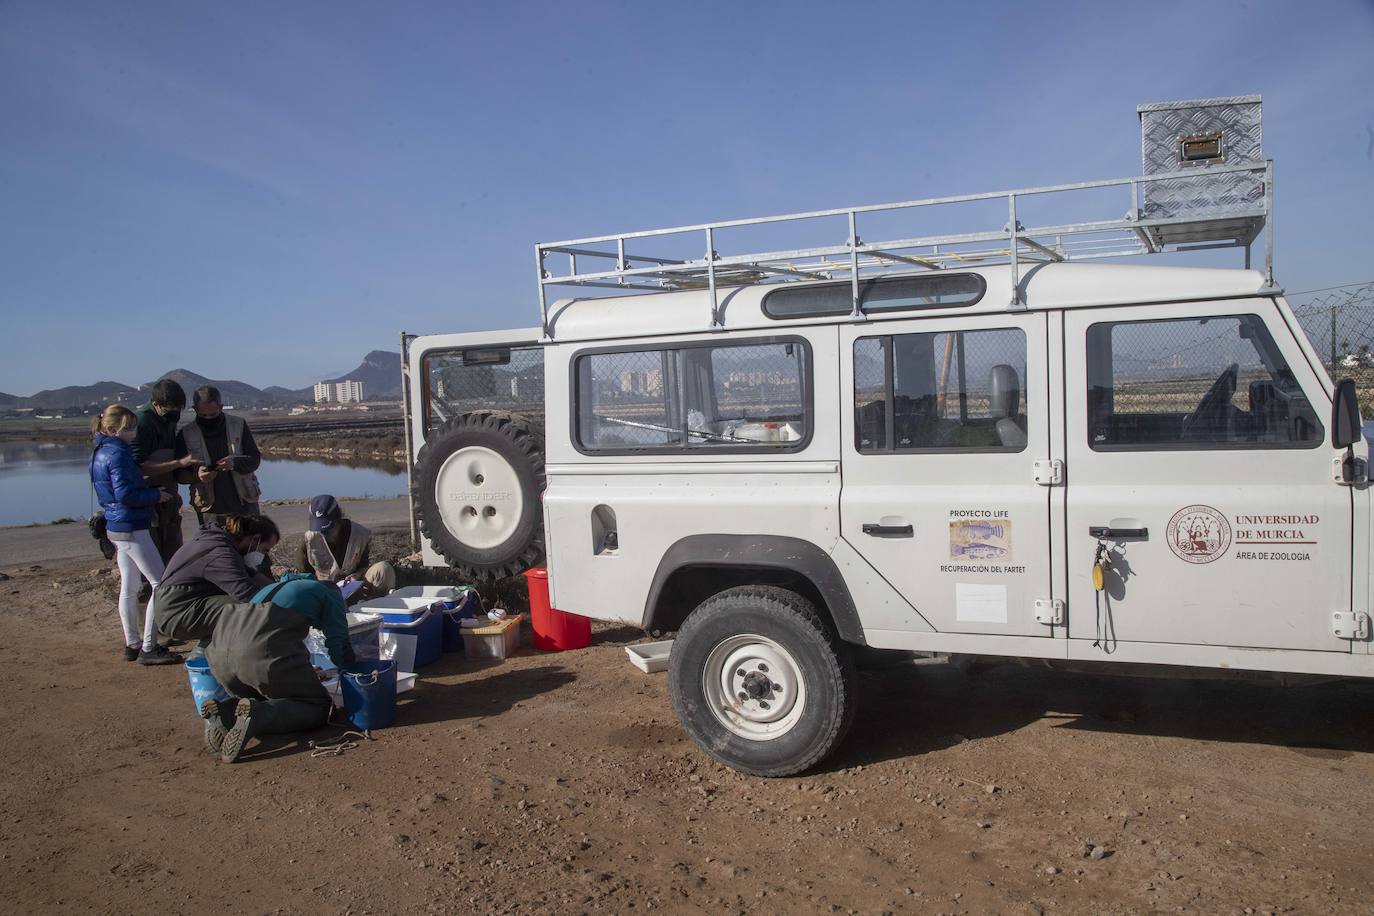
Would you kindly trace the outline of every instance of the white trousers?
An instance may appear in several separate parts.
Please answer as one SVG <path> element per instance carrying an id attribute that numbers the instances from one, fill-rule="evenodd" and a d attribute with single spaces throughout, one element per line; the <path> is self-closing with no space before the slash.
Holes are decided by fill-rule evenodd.
<path id="1" fill-rule="evenodd" d="M 142 637 L 139 633 L 137 599 L 142 575 L 156 589 L 164 572 L 164 564 L 148 530 L 132 532 L 133 541 L 118 540 L 112 541 L 117 551 L 117 562 L 121 578 L 119 610 L 126 645 L 150 651 L 155 647 L 156 637 L 153 598 L 146 605 Z"/>

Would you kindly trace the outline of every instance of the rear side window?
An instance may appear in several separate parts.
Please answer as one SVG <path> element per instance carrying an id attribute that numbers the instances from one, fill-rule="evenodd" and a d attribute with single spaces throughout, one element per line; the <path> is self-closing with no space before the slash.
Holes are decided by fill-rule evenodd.
<path id="1" fill-rule="evenodd" d="M 1097 451 L 1126 450 L 1253 449 L 1318 446 L 1325 438 L 1322 424 L 1262 320 L 1254 314 L 1211 317 L 1093 324 L 1087 333 L 1087 405 L 1089 446 Z"/>
<path id="2" fill-rule="evenodd" d="M 544 415 L 544 362 L 542 349 L 537 346 L 433 350 L 424 354 L 423 361 L 426 430 L 431 430 L 456 416 L 478 409 L 496 409 L 519 413 L 542 423 Z"/>
<path id="3" fill-rule="evenodd" d="M 909 452 L 1018 452 L 1026 449 L 1028 424 L 1026 401 L 1026 338 L 1018 327 L 925 333 L 862 338 L 854 342 L 855 446 L 860 453 Z"/>
<path id="4" fill-rule="evenodd" d="M 591 353 L 576 358 L 575 439 L 580 450 L 611 453 L 690 450 L 751 451 L 795 450 L 804 447 L 811 435 L 810 352 L 805 340 L 789 339 Z"/>
<path id="5" fill-rule="evenodd" d="M 978 274 L 951 274 L 863 280 L 859 285 L 860 307 L 865 313 L 962 307 L 971 305 L 980 300 L 985 290 L 985 281 Z M 849 282 L 822 286 L 781 287 L 768 293 L 763 300 L 762 309 L 770 318 L 779 319 L 839 315 L 849 314 L 852 309 L 852 288 Z"/>

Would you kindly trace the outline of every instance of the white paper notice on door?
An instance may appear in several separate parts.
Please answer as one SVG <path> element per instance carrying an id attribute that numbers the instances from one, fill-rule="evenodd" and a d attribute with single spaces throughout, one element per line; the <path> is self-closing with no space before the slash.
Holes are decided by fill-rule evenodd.
<path id="1" fill-rule="evenodd" d="M 963 622 L 988 623 L 999 623 L 1003 624 L 1007 622 L 1007 587 L 1001 584 L 986 584 L 956 583 L 956 620 Z"/>

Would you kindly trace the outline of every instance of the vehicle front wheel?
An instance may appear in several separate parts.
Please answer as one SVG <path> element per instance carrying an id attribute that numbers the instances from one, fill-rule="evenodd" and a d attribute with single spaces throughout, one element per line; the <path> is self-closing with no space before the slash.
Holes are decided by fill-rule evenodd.
<path id="1" fill-rule="evenodd" d="M 840 743 L 852 722 L 855 709 L 854 673 L 845 649 L 830 632 L 811 603 L 794 592 L 772 586 L 743 586 L 717 593 L 696 608 L 679 631 L 670 655 L 669 689 L 676 715 L 693 741 L 715 759 L 741 772 L 768 777 L 789 776 L 815 765 Z"/>

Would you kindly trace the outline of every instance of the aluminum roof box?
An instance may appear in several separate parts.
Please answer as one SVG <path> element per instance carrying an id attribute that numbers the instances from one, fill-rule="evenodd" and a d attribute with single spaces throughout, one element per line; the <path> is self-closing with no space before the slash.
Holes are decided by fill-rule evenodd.
<path id="1" fill-rule="evenodd" d="M 1233 237 L 1251 224 L 1253 212 L 1263 208 L 1265 188 L 1257 172 L 1215 172 L 1216 167 L 1264 162 L 1261 140 L 1261 95 L 1250 95 L 1139 105 L 1137 110 L 1141 126 L 1143 175 L 1198 171 L 1198 178 L 1178 178 L 1144 183 L 1142 219 L 1209 219 L 1205 223 L 1165 228 L 1154 234 L 1160 244 L 1203 242 Z"/>

